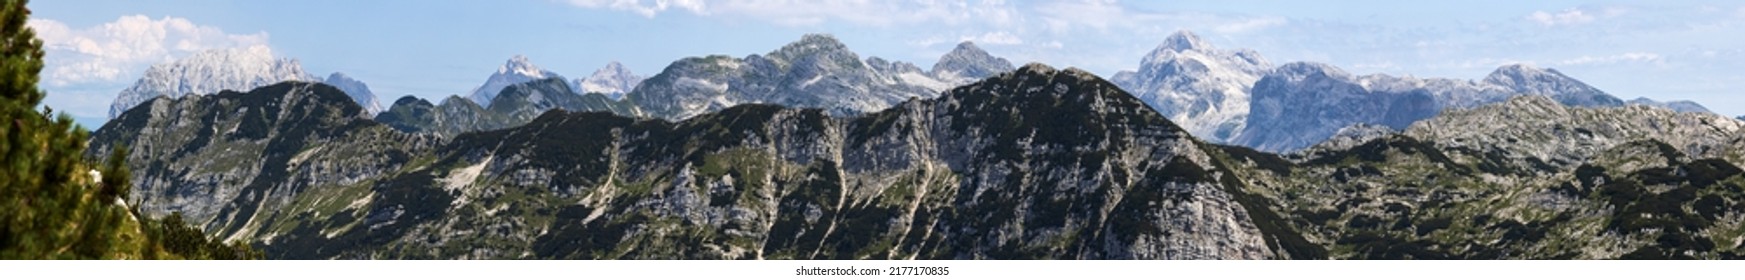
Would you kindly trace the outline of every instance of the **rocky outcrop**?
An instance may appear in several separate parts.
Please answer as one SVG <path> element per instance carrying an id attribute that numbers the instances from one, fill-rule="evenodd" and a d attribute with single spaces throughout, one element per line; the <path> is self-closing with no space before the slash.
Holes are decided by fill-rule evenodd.
<path id="1" fill-rule="evenodd" d="M 1234 139 L 1233 143 L 1265 151 L 1290 151 L 1303 148 L 1325 140 L 1340 129 L 1353 124 L 1365 123 L 1381 125 L 1400 130 L 1415 121 L 1433 116 L 1440 111 L 1433 93 L 1420 89 L 1405 91 L 1371 90 L 1344 71 L 1325 64 L 1297 62 L 1281 66 L 1255 84 L 1249 119 L 1243 133 Z"/>
<path id="2" fill-rule="evenodd" d="M 155 217 L 179 211 L 192 223 L 203 224 L 207 230 L 229 238 L 258 239 L 271 237 L 256 235 L 274 213 L 284 212 L 299 199 L 358 199 L 329 190 L 371 184 L 385 175 L 395 173 L 436 144 L 435 138 L 400 133 L 363 117 L 364 110 L 337 88 L 318 83 L 284 82 L 244 92 L 226 91 L 210 95 L 189 95 L 176 99 L 158 97 L 125 112 L 93 133 L 88 156 L 106 155 L 117 145 L 129 147 L 128 163 L 133 175 L 132 204 Z M 295 217 L 286 216 L 276 222 L 296 223 Z"/>

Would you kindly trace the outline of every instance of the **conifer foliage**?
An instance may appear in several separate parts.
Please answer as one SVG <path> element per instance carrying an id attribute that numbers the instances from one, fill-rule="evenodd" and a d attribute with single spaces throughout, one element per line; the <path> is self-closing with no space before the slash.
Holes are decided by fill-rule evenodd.
<path id="1" fill-rule="evenodd" d="M 43 43 L 26 24 L 30 12 L 24 0 L 0 0 L 0 142 L 0 211 L 0 259 L 152 259 L 215 258 L 222 259 L 257 258 L 261 255 L 245 246 L 230 246 L 212 240 L 174 215 L 161 220 L 142 217 L 135 208 L 127 205 L 130 177 L 125 165 L 125 149 L 118 149 L 103 166 L 81 156 L 90 133 L 65 114 L 55 114 L 52 108 L 37 108 L 47 94 L 36 87 L 44 62 Z"/>

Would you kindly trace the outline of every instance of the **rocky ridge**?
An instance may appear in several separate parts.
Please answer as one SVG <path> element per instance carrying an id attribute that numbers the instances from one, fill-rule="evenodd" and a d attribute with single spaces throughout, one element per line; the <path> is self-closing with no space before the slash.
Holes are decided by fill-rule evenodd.
<path id="1" fill-rule="evenodd" d="M 183 96 L 213 94 L 226 90 L 247 90 L 284 81 L 318 81 L 319 79 L 305 72 L 297 60 L 275 57 L 269 48 L 262 46 L 244 48 L 204 50 L 175 61 L 151 66 L 135 84 L 119 93 L 109 109 L 109 118 L 116 118 L 124 111 L 159 96 L 178 98 Z"/>
<path id="2" fill-rule="evenodd" d="M 985 54 L 971 44 L 960 44 L 958 49 L 942 57 L 942 63 L 936 64 L 936 73 L 928 73 L 911 64 L 874 57 L 863 60 L 831 35 L 807 34 L 799 40 L 766 54 L 736 58 L 719 55 L 685 58 L 673 63 L 660 73 L 648 78 L 625 97 L 651 115 L 670 120 L 679 120 L 741 104 L 753 103 L 824 109 L 833 115 L 845 116 L 878 111 L 912 98 L 931 98 L 956 85 L 981 78 L 973 76 L 1011 68 L 1004 61 Z M 934 74 L 949 74 L 950 77 L 939 77 Z"/>

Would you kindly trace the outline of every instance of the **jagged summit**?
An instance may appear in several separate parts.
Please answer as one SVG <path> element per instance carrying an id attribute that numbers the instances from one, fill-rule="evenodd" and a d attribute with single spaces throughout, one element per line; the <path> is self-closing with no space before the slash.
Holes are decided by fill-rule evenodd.
<path id="1" fill-rule="evenodd" d="M 611 61 L 607 65 L 585 78 L 575 80 L 573 87 L 581 93 L 602 93 L 615 100 L 620 99 L 627 93 L 633 90 L 636 85 L 646 78 L 632 72 L 617 61 Z"/>
<path id="2" fill-rule="evenodd" d="M 509 59 L 479 87 L 466 97 L 481 106 L 488 106 L 491 101 L 502 89 L 511 85 L 528 82 L 536 80 L 556 77 L 561 78 L 561 76 L 553 72 L 544 70 L 531 62 L 529 58 L 523 55 L 514 55 Z"/>
<path id="3" fill-rule="evenodd" d="M 933 75 L 942 79 L 967 78 L 971 79 L 987 77 L 1014 70 L 1011 62 L 1003 58 L 993 56 L 970 41 L 964 41 L 956 46 L 953 50 L 941 56 L 940 60 L 931 69 Z"/>
<path id="4" fill-rule="evenodd" d="M 676 61 L 638 85 L 625 98 L 655 117 L 677 120 L 746 103 L 774 104 L 795 107 L 824 109 L 834 115 L 843 116 L 878 111 L 913 97 L 935 98 L 941 90 L 960 84 L 957 80 L 941 80 L 907 63 L 897 63 L 869 57 L 866 62 L 831 35 L 807 34 L 797 41 L 765 54 L 737 58 L 721 55 L 687 58 Z"/>
<path id="5" fill-rule="evenodd" d="M 1213 47 L 1206 43 L 1196 34 L 1188 30 L 1178 30 L 1167 37 L 1158 47 L 1158 49 L 1166 49 L 1180 51 L 1199 49 L 1210 49 Z"/>
<path id="6" fill-rule="evenodd" d="M 800 40 L 787 44 L 779 49 L 768 54 L 768 58 L 786 61 L 791 61 L 807 57 L 818 56 L 856 56 L 847 46 L 836 39 L 833 35 L 813 33 L 804 35 Z"/>
<path id="7" fill-rule="evenodd" d="M 1272 68 L 1271 64 L 1257 53 L 1247 49 L 1224 50 L 1216 48 L 1189 31 L 1182 30 L 1164 39 L 1160 45 L 1141 59 L 1137 70 L 1118 73 L 1113 77 L 1113 82 L 1143 100 L 1153 108 L 1198 136 L 1216 143 L 1227 142 L 1241 132 L 1249 111 L 1250 87 L 1264 74 Z"/>
<path id="8" fill-rule="evenodd" d="M 1179 131 L 1180 127 L 1152 110 L 1141 100 L 1110 82 L 1082 69 L 1071 67 L 1060 69 L 1041 63 L 1032 62 L 1016 70 L 948 91 L 944 98 L 948 103 L 971 104 L 977 109 L 964 110 L 967 115 L 1002 115 L 1008 112 L 1035 117 L 1046 115 L 1062 118 L 1091 118 L 1114 117 L 1120 119 L 1144 120 L 1149 125 L 1165 126 L 1171 131 Z M 1081 120 L 1072 122 L 1078 125 L 1098 126 L 1092 123 L 1106 120 Z"/>
<path id="9" fill-rule="evenodd" d="M 187 95 L 199 95 L 212 94 L 225 90 L 243 91 L 283 81 L 319 81 L 318 77 L 306 73 L 297 59 L 276 57 L 268 47 L 254 46 L 249 48 L 216 49 L 200 51 L 175 61 L 151 66 L 134 85 L 118 93 L 109 110 L 109 117 L 113 118 L 130 108 L 158 96 L 177 98 Z"/>
<path id="10" fill-rule="evenodd" d="M 528 57 L 518 54 L 512 56 L 506 63 L 498 68 L 498 73 L 512 73 L 533 76 L 542 74 L 543 71 L 536 65 L 531 62 Z"/>

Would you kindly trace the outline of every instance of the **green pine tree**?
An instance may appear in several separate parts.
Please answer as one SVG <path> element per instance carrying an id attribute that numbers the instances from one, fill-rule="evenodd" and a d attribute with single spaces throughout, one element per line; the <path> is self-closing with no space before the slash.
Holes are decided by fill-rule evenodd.
<path id="1" fill-rule="evenodd" d="M 140 217 L 136 208 L 125 206 L 131 178 L 125 163 L 126 148 L 117 148 L 98 172 L 95 168 L 99 165 L 81 157 L 90 133 L 65 114 L 54 114 L 50 108 L 37 109 L 46 94 L 36 87 L 44 64 L 42 42 L 26 24 L 30 12 L 24 0 L 0 0 L 0 141 L 0 192 L 0 259 L 210 259 L 260 258 L 261 254 L 244 245 L 234 246 L 211 240 L 197 228 L 186 224 L 177 214 L 161 220 Z"/>

